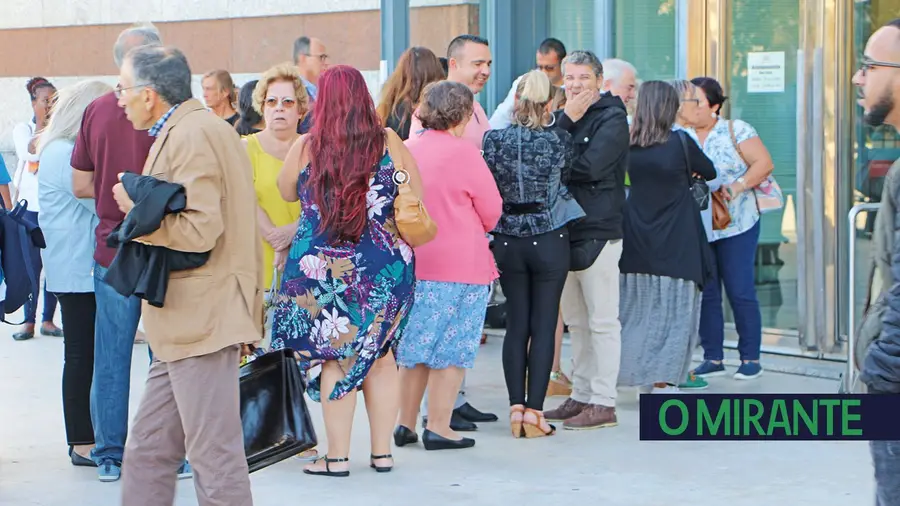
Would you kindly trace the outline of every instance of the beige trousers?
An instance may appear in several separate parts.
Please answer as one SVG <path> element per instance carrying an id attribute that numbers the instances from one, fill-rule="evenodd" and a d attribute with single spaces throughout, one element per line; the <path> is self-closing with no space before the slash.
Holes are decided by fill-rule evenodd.
<path id="1" fill-rule="evenodd" d="M 240 417 L 238 373 L 240 352 L 238 347 L 232 346 L 211 354 L 167 363 L 154 360 L 150 368 L 143 397 L 127 440 L 123 461 L 122 480 L 122 506 L 172 506 L 174 502 L 178 469 L 187 455 L 192 467 L 199 506 L 253 506 Z"/>
<path id="2" fill-rule="evenodd" d="M 611 407 L 615 407 L 616 389 L 620 364 L 621 344 L 621 325 L 618 318 L 619 304 L 619 271 L 618 264 L 622 251 L 622 241 L 607 242 L 599 256 L 588 270 L 569 272 L 561 298 L 561 309 L 564 322 L 568 326 L 572 344 L 574 369 L 572 378 L 573 386 L 571 397 L 574 401 Z"/>

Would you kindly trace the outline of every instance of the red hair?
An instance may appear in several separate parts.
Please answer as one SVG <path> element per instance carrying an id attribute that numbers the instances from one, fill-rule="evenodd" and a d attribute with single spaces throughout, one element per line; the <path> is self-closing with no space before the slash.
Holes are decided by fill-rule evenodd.
<path id="1" fill-rule="evenodd" d="M 334 242 L 358 242 L 364 231 L 367 223 L 366 195 L 370 176 L 383 154 L 385 143 L 385 133 L 363 76 L 357 69 L 343 64 L 330 68 L 321 75 L 318 84 L 318 92 L 313 111 L 313 125 L 308 135 L 310 194 L 321 215 L 320 231 L 326 231 Z"/>

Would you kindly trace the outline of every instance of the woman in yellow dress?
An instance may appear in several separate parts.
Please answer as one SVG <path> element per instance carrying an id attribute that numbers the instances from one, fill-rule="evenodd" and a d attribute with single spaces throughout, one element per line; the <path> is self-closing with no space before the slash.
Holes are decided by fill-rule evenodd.
<path id="1" fill-rule="evenodd" d="M 296 232 L 300 209 L 299 202 L 285 202 L 277 188 L 277 178 L 288 150 L 299 136 L 296 132 L 298 123 L 308 111 L 308 96 L 296 67 L 285 63 L 271 68 L 260 78 L 254 90 L 253 97 L 253 106 L 265 119 L 265 128 L 259 132 L 243 138 L 253 169 L 253 180 L 258 202 L 257 217 L 263 241 L 263 265 L 266 290 L 272 286 L 274 268 L 282 265 L 288 249 Z"/>

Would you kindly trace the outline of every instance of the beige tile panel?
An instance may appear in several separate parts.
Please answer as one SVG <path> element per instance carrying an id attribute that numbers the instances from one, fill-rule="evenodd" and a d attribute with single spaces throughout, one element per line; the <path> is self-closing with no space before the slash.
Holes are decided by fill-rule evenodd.
<path id="1" fill-rule="evenodd" d="M 345 12 L 381 9 L 381 0 L 141 0 L 136 2 L 127 0 L 1 0 L 0 5 L 0 29 L 44 27 L 97 24 L 129 24 L 136 21 L 175 22 L 194 20 Z M 465 4 L 478 4 L 478 0 L 410 0 L 410 8 L 460 5 Z"/>

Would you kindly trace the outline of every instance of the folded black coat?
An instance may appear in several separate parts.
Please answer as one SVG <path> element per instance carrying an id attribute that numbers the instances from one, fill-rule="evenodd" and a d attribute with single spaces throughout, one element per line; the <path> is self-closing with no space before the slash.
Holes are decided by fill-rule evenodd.
<path id="1" fill-rule="evenodd" d="M 208 262 L 209 252 L 195 253 L 177 251 L 166 248 L 138 243 L 134 239 L 150 234 L 159 228 L 166 214 L 182 212 L 186 206 L 186 197 L 183 185 L 158 180 L 154 177 L 126 173 L 121 177 L 124 188 L 135 204 L 123 221 L 107 237 L 107 246 L 117 248 L 116 255 L 103 280 L 123 296 L 133 295 L 146 300 L 152 306 L 163 307 L 170 272 L 197 268 Z"/>

